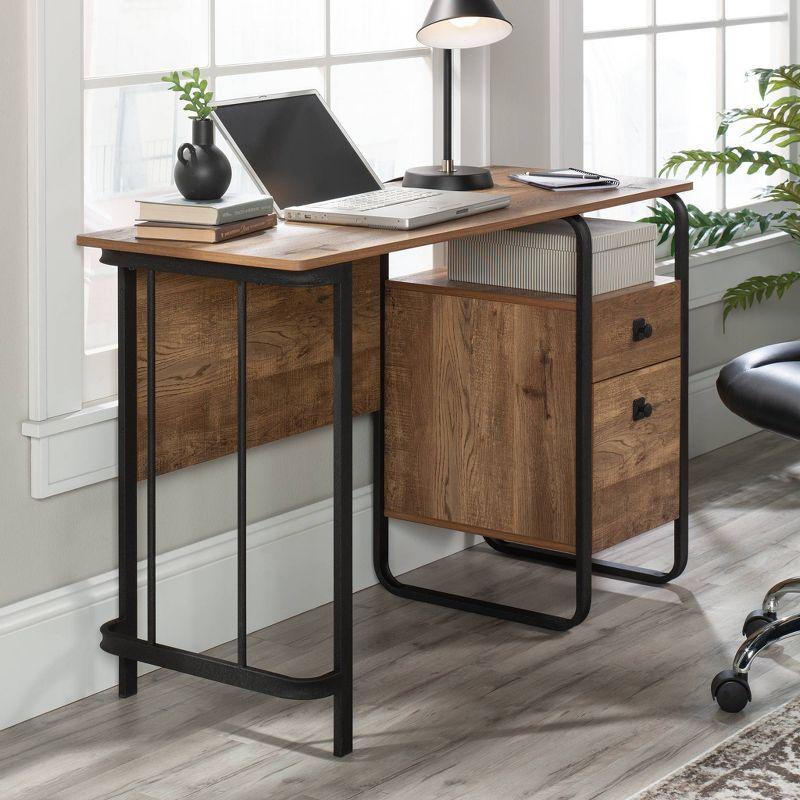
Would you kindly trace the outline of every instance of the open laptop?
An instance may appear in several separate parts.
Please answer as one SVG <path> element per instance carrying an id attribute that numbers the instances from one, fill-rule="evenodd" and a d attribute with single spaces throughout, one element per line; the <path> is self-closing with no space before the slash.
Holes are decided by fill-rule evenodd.
<path id="1" fill-rule="evenodd" d="M 216 124 L 258 186 L 273 197 L 278 213 L 287 221 L 323 223 L 397 229 L 412 229 L 506 207 L 511 201 L 506 195 L 385 187 L 316 91 L 308 90 L 218 103 L 214 115 Z"/>

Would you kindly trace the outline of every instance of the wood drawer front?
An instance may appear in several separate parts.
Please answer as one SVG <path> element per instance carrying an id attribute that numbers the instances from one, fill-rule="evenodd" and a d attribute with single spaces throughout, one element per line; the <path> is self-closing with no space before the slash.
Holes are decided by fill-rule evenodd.
<path id="1" fill-rule="evenodd" d="M 594 303 L 594 381 L 600 381 L 680 356 L 680 282 L 672 280 L 666 281 L 661 280 L 654 285 L 643 286 L 640 290 L 626 290 L 599 297 Z M 641 319 L 652 326 L 652 335 L 637 342 L 633 335 L 634 321 Z"/>
<path id="2" fill-rule="evenodd" d="M 593 499 L 594 551 L 600 550 L 677 518 L 679 511 L 680 400 L 680 358 L 668 361 L 595 384 L 594 388 Z M 640 397 L 653 407 L 651 417 L 634 421 L 633 404 Z"/>

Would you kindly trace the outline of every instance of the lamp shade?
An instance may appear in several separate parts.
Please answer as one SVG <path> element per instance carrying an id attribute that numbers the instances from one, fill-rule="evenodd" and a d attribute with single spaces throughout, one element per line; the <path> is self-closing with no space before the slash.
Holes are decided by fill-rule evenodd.
<path id="1" fill-rule="evenodd" d="M 493 0 L 434 0 L 423 25 L 416 37 L 423 45 L 435 48 L 448 49 L 463 49 L 490 45 L 507 37 L 514 28 L 503 15 Z"/>

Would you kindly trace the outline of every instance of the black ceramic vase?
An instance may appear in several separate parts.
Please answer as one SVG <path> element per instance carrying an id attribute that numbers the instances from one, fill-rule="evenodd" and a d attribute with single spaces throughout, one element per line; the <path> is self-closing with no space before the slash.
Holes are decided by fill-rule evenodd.
<path id="1" fill-rule="evenodd" d="M 214 125 L 210 119 L 192 120 L 192 144 L 185 143 L 180 146 L 177 154 L 178 162 L 175 167 L 174 177 L 177 188 L 186 199 L 194 201 L 213 200 L 221 198 L 230 186 L 232 175 L 231 165 L 227 157 L 214 143 Z"/>

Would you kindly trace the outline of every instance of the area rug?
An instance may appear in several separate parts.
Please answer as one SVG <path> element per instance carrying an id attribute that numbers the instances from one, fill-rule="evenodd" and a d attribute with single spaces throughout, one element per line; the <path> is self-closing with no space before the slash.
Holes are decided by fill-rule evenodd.
<path id="1" fill-rule="evenodd" d="M 800 800 L 800 700 L 796 700 L 751 725 L 662 781 L 635 796 L 635 800 Z"/>

